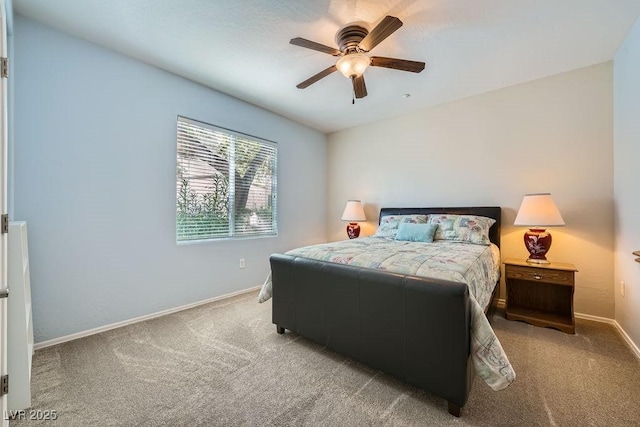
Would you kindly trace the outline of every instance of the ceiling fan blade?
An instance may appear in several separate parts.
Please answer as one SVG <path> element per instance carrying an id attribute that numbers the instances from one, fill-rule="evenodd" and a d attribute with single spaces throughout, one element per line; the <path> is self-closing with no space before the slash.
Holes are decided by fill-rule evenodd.
<path id="1" fill-rule="evenodd" d="M 318 51 L 329 54 L 333 56 L 340 56 L 341 52 L 334 48 L 299 37 L 290 40 L 290 44 L 296 45 L 302 47 Z"/>
<path id="2" fill-rule="evenodd" d="M 403 25 L 402 21 L 396 17 L 387 16 L 359 43 L 358 47 L 366 52 L 370 51 L 381 42 L 397 30 Z"/>
<path id="3" fill-rule="evenodd" d="M 296 87 L 300 89 L 303 89 L 318 81 L 323 78 L 336 71 L 337 69 L 335 65 L 333 65 L 318 73 L 306 80 L 298 84 Z"/>
<path id="4" fill-rule="evenodd" d="M 367 91 L 365 83 L 364 77 L 365 76 L 362 75 L 352 78 L 354 93 L 355 91 L 355 97 L 358 99 L 363 98 L 367 96 Z"/>
<path id="5" fill-rule="evenodd" d="M 373 66 L 389 68 L 417 73 L 419 73 L 424 70 L 425 66 L 424 62 L 413 61 L 394 58 L 380 57 L 371 57 L 371 66 Z"/>

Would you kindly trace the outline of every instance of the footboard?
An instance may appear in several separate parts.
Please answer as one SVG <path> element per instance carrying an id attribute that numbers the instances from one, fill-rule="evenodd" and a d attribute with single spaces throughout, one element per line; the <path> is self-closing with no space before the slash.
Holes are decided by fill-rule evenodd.
<path id="1" fill-rule="evenodd" d="M 270 257 L 273 289 L 273 322 L 281 333 L 288 329 L 338 352 L 358 360 L 371 367 L 386 372 L 446 399 L 453 415 L 459 416 L 460 408 L 466 403 L 474 376 L 473 365 L 470 359 L 470 300 L 466 284 L 392 273 L 279 254 Z"/>

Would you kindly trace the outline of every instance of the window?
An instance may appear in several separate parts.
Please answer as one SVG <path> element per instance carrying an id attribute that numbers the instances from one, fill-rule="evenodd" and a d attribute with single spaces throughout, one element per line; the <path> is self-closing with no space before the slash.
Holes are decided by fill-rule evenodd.
<path id="1" fill-rule="evenodd" d="M 178 116 L 177 129 L 177 193 L 176 204 L 177 210 L 176 225 L 178 242 L 227 238 L 236 238 L 277 235 L 277 182 L 276 177 L 277 145 L 269 141 Z"/>

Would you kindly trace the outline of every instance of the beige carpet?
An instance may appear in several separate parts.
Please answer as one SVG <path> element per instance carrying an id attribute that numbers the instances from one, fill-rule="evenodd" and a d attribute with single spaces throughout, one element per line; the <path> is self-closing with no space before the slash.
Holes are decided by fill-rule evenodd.
<path id="1" fill-rule="evenodd" d="M 504 391 L 494 392 L 477 377 L 470 397 L 459 420 L 448 414 L 445 401 L 323 348 L 291 333 L 277 335 L 271 320 L 271 305 L 256 303 L 255 292 L 38 351 L 33 358 L 33 410 L 56 411 L 58 419 L 41 423 L 50 426 L 225 426 L 298 425 L 357 426 L 368 425 L 427 426 L 450 425 L 492 426 L 613 426 L 640 425 L 640 363 L 612 326 L 578 320 L 576 336 L 505 320 L 497 311 L 492 324 L 517 373 L 517 381 Z M 15 420 L 10 426 L 22 426 L 36 422 Z"/>

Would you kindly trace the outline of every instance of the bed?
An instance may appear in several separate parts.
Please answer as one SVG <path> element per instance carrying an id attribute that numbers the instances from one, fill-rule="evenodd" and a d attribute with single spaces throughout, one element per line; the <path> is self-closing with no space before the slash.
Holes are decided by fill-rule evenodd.
<path id="1" fill-rule="evenodd" d="M 271 273 L 260 294 L 260 301 L 273 297 L 273 321 L 279 334 L 289 330 L 372 367 L 393 375 L 445 399 L 452 415 L 459 416 L 468 398 L 476 373 L 496 391 L 507 387 L 515 378 L 515 374 L 485 315 L 493 299 L 499 278 L 500 207 L 462 207 L 458 208 L 381 208 L 378 236 L 295 249 L 285 254 L 274 254 L 270 257 Z M 398 219 L 417 218 L 423 221 L 431 222 L 443 221 L 437 227 L 440 238 L 432 243 L 398 241 L 384 234 L 383 229 Z M 457 216 L 491 218 L 495 223 L 487 222 L 482 244 L 463 243 L 445 240 L 445 220 Z M 475 276 L 487 275 L 483 280 Z"/>

